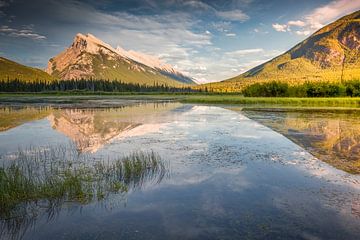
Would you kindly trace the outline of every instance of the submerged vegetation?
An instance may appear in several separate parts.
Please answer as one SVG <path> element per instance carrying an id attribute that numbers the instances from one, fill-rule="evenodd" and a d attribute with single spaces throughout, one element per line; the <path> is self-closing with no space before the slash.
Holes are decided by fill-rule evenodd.
<path id="1" fill-rule="evenodd" d="M 118 159 L 108 159 L 107 161 L 95 159 L 90 159 L 89 155 L 78 154 L 76 150 L 72 148 L 58 147 L 59 148 L 39 149 L 29 149 L 25 151 L 20 150 L 9 159 L 3 160 L 3 164 L 0 168 L 0 210 L 1 228 L 9 229 L 9 224 L 12 226 L 14 222 L 23 221 L 23 219 L 35 218 L 42 212 L 46 212 L 50 215 L 53 215 L 57 208 L 61 208 L 63 204 L 71 202 L 79 204 L 86 204 L 104 199 L 113 193 L 124 194 L 129 191 L 141 188 L 148 182 L 157 184 L 167 175 L 168 165 L 155 152 L 136 152 Z"/>

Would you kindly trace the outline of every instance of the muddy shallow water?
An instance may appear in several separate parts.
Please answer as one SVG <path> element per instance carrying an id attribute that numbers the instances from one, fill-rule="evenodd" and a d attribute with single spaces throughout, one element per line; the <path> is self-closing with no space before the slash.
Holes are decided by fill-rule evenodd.
<path id="1" fill-rule="evenodd" d="M 42 148 L 70 145 L 80 154 L 86 154 L 98 159 L 105 159 L 138 151 L 153 151 L 169 163 L 169 172 L 161 181 L 144 183 L 141 188 L 131 190 L 125 194 L 111 194 L 104 200 L 85 203 L 65 202 L 55 210 L 41 209 L 33 218 L 1 219 L 0 239 L 193 239 L 360 239 L 360 176 L 348 173 L 319 160 L 303 148 L 279 133 L 247 117 L 245 112 L 234 111 L 221 107 L 158 102 L 154 103 L 138 103 L 118 108 L 72 108 L 34 107 L 20 108 L 4 107 L 1 111 L 0 153 L 2 161 L 8 161 L 19 149 Z"/>

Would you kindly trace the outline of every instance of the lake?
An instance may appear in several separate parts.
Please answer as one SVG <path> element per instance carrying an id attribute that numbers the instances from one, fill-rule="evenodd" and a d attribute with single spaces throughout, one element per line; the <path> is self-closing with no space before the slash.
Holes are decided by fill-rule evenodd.
<path id="1" fill-rule="evenodd" d="M 52 195 L 43 194 L 37 198 L 18 200 L 19 204 L 0 210 L 0 239 L 312 239 L 360 239 L 360 129 L 359 114 L 357 110 L 296 109 L 278 109 L 186 104 L 169 101 L 112 101 L 108 102 L 92 100 L 83 104 L 65 103 L 17 103 L 3 104 L 0 109 L 0 159 L 2 168 L 8 168 L 14 161 L 22 164 L 19 171 L 26 171 L 28 165 L 32 165 L 35 172 L 45 176 L 50 172 L 44 169 L 63 158 L 75 158 L 66 168 L 80 163 L 90 167 L 95 162 L 107 163 L 100 170 L 97 164 L 91 172 L 86 167 L 87 186 L 104 187 L 100 198 L 99 191 L 90 190 L 86 198 L 69 198 L 69 191 L 58 199 Z M 135 164 L 121 172 L 121 189 L 109 190 L 102 180 L 100 186 L 97 179 L 108 179 L 112 172 L 107 167 L 117 160 L 138 153 L 156 155 L 158 160 L 150 160 L 142 168 Z M 143 161 L 141 157 L 137 157 L 137 163 Z"/>

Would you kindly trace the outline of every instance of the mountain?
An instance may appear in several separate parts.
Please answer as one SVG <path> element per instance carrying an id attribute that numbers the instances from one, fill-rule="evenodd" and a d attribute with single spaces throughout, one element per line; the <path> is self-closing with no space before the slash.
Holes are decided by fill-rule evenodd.
<path id="1" fill-rule="evenodd" d="M 31 82 L 32 81 L 40 80 L 49 81 L 53 80 L 53 77 L 48 74 L 45 72 L 39 69 L 26 66 L 20 64 L 5 58 L 1 57 L 0 58 L 0 80 L 4 80 L 11 79 L 9 80 L 18 79 Z"/>
<path id="2" fill-rule="evenodd" d="M 255 82 L 261 82 L 277 80 L 278 81 L 284 81 L 293 84 L 299 84 L 308 81 L 332 81 L 349 80 L 360 79 L 360 11 L 356 11 L 322 28 L 300 43 L 285 53 L 238 76 L 211 86 L 219 89 L 224 88 L 232 90 L 238 89 Z"/>
<path id="3" fill-rule="evenodd" d="M 159 58 L 139 52 L 138 52 L 131 50 L 127 51 L 122 48 L 119 45 L 116 49 L 116 50 L 120 55 L 124 57 L 132 60 L 147 66 L 151 68 L 159 71 L 164 75 L 184 83 L 193 84 L 195 83 L 195 80 L 183 74 L 175 69 L 169 64 L 162 62 Z"/>
<path id="4" fill-rule="evenodd" d="M 162 84 L 166 84 L 172 86 L 179 86 L 185 83 L 194 83 L 191 79 L 180 73 L 167 64 L 163 64 L 159 59 L 140 53 L 133 51 L 127 51 L 119 47 L 115 50 L 113 47 L 90 34 L 83 35 L 79 33 L 75 37 L 71 46 L 57 56 L 50 59 L 47 67 L 46 72 L 57 78 L 64 79 L 77 79 L 84 78 L 118 80 L 125 82 L 152 85 L 155 83 Z"/>

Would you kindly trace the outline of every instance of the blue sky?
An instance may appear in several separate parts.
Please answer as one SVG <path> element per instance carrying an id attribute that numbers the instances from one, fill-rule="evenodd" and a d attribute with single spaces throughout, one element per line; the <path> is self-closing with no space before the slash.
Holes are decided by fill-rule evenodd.
<path id="1" fill-rule="evenodd" d="M 116 1 L 108 0 L 101 1 L 91 0 L 84 1 L 74 0 L 0 0 L 0 55 L 27 65 L 45 68 L 47 61 L 70 45 L 76 33 L 90 33 L 115 47 L 119 45 L 127 50 L 132 49 L 157 56 L 176 67 L 181 71 L 201 81 L 217 81 L 235 76 L 287 50 L 308 36 L 322 26 L 344 15 L 360 9 L 360 0 L 235 0 L 222 1 L 208 0 L 147 0 L 143 1 L 133 0 Z"/>

